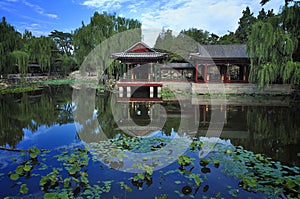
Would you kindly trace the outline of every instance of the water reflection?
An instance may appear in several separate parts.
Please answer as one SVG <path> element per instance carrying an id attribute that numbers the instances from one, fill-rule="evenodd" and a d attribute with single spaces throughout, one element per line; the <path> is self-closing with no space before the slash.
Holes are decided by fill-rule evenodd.
<path id="1" fill-rule="evenodd" d="M 24 138 L 24 134 L 23 130 L 27 130 L 33 133 L 38 131 L 39 127 L 43 126 L 50 127 L 54 125 L 60 125 L 74 122 L 73 121 L 71 95 L 72 89 L 65 87 L 58 86 L 56 87 L 48 87 L 43 90 L 23 93 L 0 95 L 0 102 L 1 106 L 0 113 L 0 145 L 3 146 L 8 145 L 14 148 Z"/>
<path id="2" fill-rule="evenodd" d="M 289 165 L 300 165 L 300 161 L 298 156 L 300 139 L 300 109 L 298 104 L 286 106 L 276 106 L 262 100 L 258 103 L 254 102 L 239 103 L 227 105 L 211 106 L 203 100 L 187 99 L 190 112 L 185 112 L 178 101 L 148 101 L 144 102 L 119 100 L 116 96 L 110 94 L 92 95 L 93 91 L 86 90 L 83 94 L 87 99 L 81 103 L 89 104 L 91 99 L 95 100 L 95 107 L 90 107 L 90 110 L 76 110 L 83 114 L 88 114 L 81 118 L 91 118 L 84 121 L 78 121 L 82 131 L 75 130 L 73 111 L 77 102 L 72 100 L 73 89 L 69 86 L 49 86 L 42 90 L 16 94 L 0 95 L 0 145 L 8 147 L 25 147 L 43 142 L 43 146 L 54 147 L 76 141 L 85 133 L 84 138 L 89 137 L 90 141 L 95 141 L 95 136 L 100 140 L 111 138 L 120 133 L 125 133 L 133 136 L 140 135 L 145 136 L 154 131 L 161 130 L 169 134 L 173 128 L 176 132 L 181 124 L 185 124 L 181 129 L 192 137 L 206 136 L 209 125 L 218 125 L 220 121 L 216 120 L 215 124 L 211 124 L 212 109 L 216 109 L 219 113 L 226 114 L 221 138 L 228 139 L 235 145 L 242 145 L 247 149 L 255 152 L 264 154 Z M 41 135 L 27 141 L 30 136 L 46 131 L 46 135 L 58 139 L 62 135 L 69 138 L 62 143 L 57 142 L 55 146 L 49 142 Z M 99 124 L 100 128 L 95 128 Z M 196 128 L 197 131 L 191 130 Z"/>

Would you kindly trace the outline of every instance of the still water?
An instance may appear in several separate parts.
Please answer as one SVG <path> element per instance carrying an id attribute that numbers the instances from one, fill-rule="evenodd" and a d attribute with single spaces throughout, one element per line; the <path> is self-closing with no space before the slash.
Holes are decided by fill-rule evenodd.
<path id="1" fill-rule="evenodd" d="M 27 150 L 34 146 L 42 150 L 51 150 L 41 160 L 53 167 L 58 167 L 61 163 L 57 154 L 59 150 L 65 150 L 64 154 L 71 153 L 81 153 L 81 151 L 70 152 L 70 148 L 80 148 L 87 143 L 91 143 L 91 147 L 108 140 L 117 138 L 141 136 L 145 137 L 155 135 L 153 139 L 146 143 L 140 142 L 145 145 L 150 144 L 153 150 L 167 144 L 157 139 L 163 139 L 165 135 L 168 141 L 173 135 L 188 137 L 190 140 L 206 136 L 210 128 L 216 131 L 221 130 L 217 137 L 221 138 L 224 143 L 240 146 L 251 152 L 258 153 L 289 166 L 300 166 L 299 150 L 300 138 L 300 106 L 295 103 L 280 104 L 280 105 L 242 103 L 227 105 L 211 105 L 187 98 L 183 104 L 175 100 L 162 101 L 162 100 L 133 101 L 118 98 L 116 94 L 95 92 L 94 89 L 75 95 L 71 86 L 65 85 L 45 87 L 41 90 L 22 93 L 0 95 L 0 147 L 2 145 L 0 163 L 0 197 L 9 196 L 22 196 L 21 188 L 23 183 L 41 185 L 39 175 L 46 175 L 48 170 L 39 169 L 41 173 L 24 177 L 24 173 L 20 174 L 20 182 L 9 182 L 10 171 L 15 169 L 18 164 L 25 165 L 29 164 L 33 167 L 42 167 L 40 163 L 36 163 L 20 160 L 20 150 Z M 178 174 L 165 174 L 169 171 L 175 170 L 179 167 L 176 161 L 154 171 L 153 176 L 147 180 L 146 175 L 138 180 L 133 180 L 132 172 L 125 172 L 121 169 L 123 165 L 115 165 L 105 162 L 97 166 L 81 165 L 80 168 L 86 168 L 81 173 L 81 178 L 84 182 L 83 173 L 88 173 L 89 184 L 94 185 L 88 189 L 103 194 L 104 198 L 137 198 L 149 193 L 149 198 L 162 197 L 167 193 L 168 198 L 184 197 L 189 198 L 204 196 L 213 197 L 231 197 L 235 196 L 257 198 L 261 198 L 261 194 L 239 189 L 239 180 L 233 177 L 224 177 L 217 168 L 217 164 L 201 168 L 201 163 L 188 168 L 189 172 L 201 169 L 205 184 L 195 180 L 197 186 L 193 187 L 181 178 L 177 179 Z M 28 186 L 30 190 L 24 193 L 39 197 L 58 184 L 54 184 L 41 191 L 39 186 Z M 72 194 L 84 193 L 82 182 L 80 186 L 73 188 Z M 219 119 L 213 120 L 215 114 L 220 115 Z M 191 153 L 186 152 L 193 158 L 198 159 Z M 216 180 L 222 180 L 222 187 Z M 216 122 L 218 128 L 213 127 Z M 100 147 L 100 151 L 106 150 Z M 97 157 L 98 161 L 103 159 Z M 79 179 L 80 175 L 74 177 Z"/>

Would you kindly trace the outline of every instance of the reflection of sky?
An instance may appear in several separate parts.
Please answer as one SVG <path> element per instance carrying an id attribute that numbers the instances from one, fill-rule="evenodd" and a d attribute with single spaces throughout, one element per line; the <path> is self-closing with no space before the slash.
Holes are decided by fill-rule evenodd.
<path id="1" fill-rule="evenodd" d="M 58 125 L 58 124 L 48 127 L 44 125 L 38 127 L 37 131 L 33 132 L 28 129 L 23 129 L 24 135 L 23 141 L 22 139 L 15 148 L 26 149 L 32 146 L 36 146 L 41 149 L 51 149 L 59 147 L 71 145 L 73 143 L 77 141 L 76 131 L 75 124 L 73 123 L 67 123 L 69 124 Z"/>

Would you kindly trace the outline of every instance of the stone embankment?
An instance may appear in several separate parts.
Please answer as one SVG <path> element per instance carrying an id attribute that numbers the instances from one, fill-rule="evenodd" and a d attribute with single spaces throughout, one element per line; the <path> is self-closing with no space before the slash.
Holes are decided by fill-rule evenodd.
<path id="1" fill-rule="evenodd" d="M 287 84 L 276 84 L 268 85 L 262 88 L 257 87 L 257 85 L 248 83 L 230 83 L 225 84 L 219 83 L 209 83 L 205 84 L 188 82 L 162 82 L 163 86 L 163 90 L 167 88 L 171 90 L 179 93 L 183 92 L 188 93 L 199 95 L 206 95 L 231 94 L 243 95 L 241 94 L 250 95 L 289 95 L 293 94 L 294 90 L 291 85 Z"/>

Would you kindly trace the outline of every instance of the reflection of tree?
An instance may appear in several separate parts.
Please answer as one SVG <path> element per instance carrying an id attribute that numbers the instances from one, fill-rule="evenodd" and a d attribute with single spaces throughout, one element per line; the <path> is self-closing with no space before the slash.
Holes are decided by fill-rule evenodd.
<path id="1" fill-rule="evenodd" d="M 71 95 L 72 89 L 66 86 L 54 86 L 52 87 L 46 88 L 41 91 L 34 91 L 17 94 L 10 94 L 4 95 L 0 97 L 0 102 L 1 106 L 0 113 L 0 145 L 8 144 L 12 147 L 15 147 L 18 142 L 22 140 L 23 136 L 23 128 L 26 128 L 34 132 L 38 129 L 39 126 L 44 125 L 48 127 L 55 124 L 63 124 L 68 123 L 73 121 L 72 111 L 70 110 L 70 106 L 72 106 L 71 99 Z"/>
<path id="2" fill-rule="evenodd" d="M 300 125 L 299 121 L 300 115 L 299 111 L 294 111 L 298 108 L 294 107 L 292 108 L 274 107 L 252 107 L 248 109 L 247 116 L 247 123 L 249 131 L 252 132 L 252 139 L 249 140 L 253 146 L 253 150 L 256 152 L 263 152 L 268 153 L 267 155 L 272 157 L 278 159 L 278 158 L 287 162 L 291 161 L 292 157 L 296 157 L 296 154 L 287 154 L 286 151 L 294 151 L 296 152 L 297 146 L 300 140 Z"/>
<path id="3" fill-rule="evenodd" d="M 116 125 L 111 108 L 111 95 L 107 94 L 99 96 L 96 96 L 96 92 L 95 89 L 87 88 L 82 88 L 79 90 L 75 90 L 74 101 L 76 107 L 74 113 L 75 121 L 79 123 L 80 127 L 79 131 L 78 131 L 80 138 L 86 142 L 97 142 L 105 139 L 114 137 L 118 133 L 115 131 Z"/>
<path id="4" fill-rule="evenodd" d="M 116 101 L 111 99 L 113 96 L 109 94 L 107 94 L 100 97 L 96 97 L 96 107 L 98 114 L 98 118 L 99 124 L 100 124 L 102 129 L 108 138 L 111 138 L 115 136 L 116 135 L 116 131 L 113 129 L 117 128 L 117 125 L 115 121 L 114 120 L 113 114 L 118 114 L 116 113 L 112 113 L 112 106 L 117 106 Z M 118 108 L 114 110 L 120 110 Z"/>

